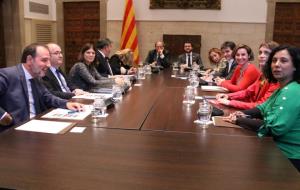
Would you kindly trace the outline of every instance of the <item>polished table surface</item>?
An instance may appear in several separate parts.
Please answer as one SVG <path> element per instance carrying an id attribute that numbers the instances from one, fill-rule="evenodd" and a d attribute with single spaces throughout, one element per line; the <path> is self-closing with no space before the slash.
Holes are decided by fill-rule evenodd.
<path id="1" fill-rule="evenodd" d="M 8 130 L 0 134 L 0 187 L 16 189 L 115 189 L 186 189 L 282 189 L 300 189 L 299 174 L 276 146 L 271 138 L 259 139 L 252 132 L 240 129 L 213 127 L 204 130 L 192 122 L 196 119 L 195 112 L 197 108 L 197 104 L 187 108 L 182 103 L 183 88 L 188 82 L 170 77 L 170 71 L 165 71 L 147 76 L 146 80 L 138 81 L 142 86 L 133 88 L 115 107 L 108 110 L 110 114 L 106 120 L 95 122 L 89 117 L 77 124 L 88 128 L 81 134 L 68 133 L 61 135 L 56 135 Z M 199 95 L 203 93 L 199 90 Z"/>

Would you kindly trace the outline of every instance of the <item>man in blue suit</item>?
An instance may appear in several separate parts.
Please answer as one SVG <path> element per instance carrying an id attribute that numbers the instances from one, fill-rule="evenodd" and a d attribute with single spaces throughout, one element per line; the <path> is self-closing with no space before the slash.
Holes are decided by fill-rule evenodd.
<path id="1" fill-rule="evenodd" d="M 24 49 L 21 59 L 21 64 L 6 68 L 0 69 L 0 119 L 0 131 L 4 129 L 3 126 L 9 126 L 18 124 L 27 120 L 51 107 L 67 108 L 73 110 L 82 110 L 82 104 L 72 102 L 68 102 L 51 94 L 42 84 L 40 81 L 50 66 L 50 54 L 48 49 L 46 46 L 38 44 L 31 44 Z"/>

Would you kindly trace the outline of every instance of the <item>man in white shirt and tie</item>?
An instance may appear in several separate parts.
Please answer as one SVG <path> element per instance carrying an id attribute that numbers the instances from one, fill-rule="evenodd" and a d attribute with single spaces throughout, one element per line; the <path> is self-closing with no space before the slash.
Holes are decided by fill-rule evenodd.
<path id="1" fill-rule="evenodd" d="M 57 97 L 51 94 L 44 86 L 39 79 L 44 76 L 47 70 L 50 66 L 50 54 L 48 49 L 46 46 L 39 44 L 29 44 L 23 51 L 21 59 L 21 63 L 11 67 L 0 69 L 0 131 L 4 130 L 8 126 L 16 125 L 28 120 L 36 115 L 41 113 L 49 108 L 65 108 L 79 111 L 83 109 L 83 105 L 75 102 L 68 102 L 68 101 Z"/>
<path id="2" fill-rule="evenodd" d="M 60 68 L 63 64 L 63 54 L 61 50 L 60 46 L 54 43 L 50 43 L 46 45 L 49 49 L 50 55 L 50 61 L 51 65 L 49 69 L 47 70 L 46 74 L 43 78 L 43 83 L 52 94 L 61 98 L 65 99 L 69 99 L 76 95 L 80 95 L 88 92 L 86 92 L 80 89 L 75 89 L 72 85 L 68 80 L 66 76 Z"/>
<path id="3" fill-rule="evenodd" d="M 188 41 L 184 43 L 184 51 L 186 52 L 180 55 L 179 54 L 178 61 L 180 65 L 180 68 L 183 69 L 195 67 L 202 69 L 204 68 L 200 55 L 200 54 L 192 52 L 193 48 L 192 43 Z"/>
<path id="4" fill-rule="evenodd" d="M 96 53 L 96 57 L 98 61 L 97 71 L 104 77 L 113 76 L 113 73 L 111 67 L 109 63 L 109 57 L 112 47 L 112 42 L 110 39 L 106 38 L 107 39 L 101 39 L 96 42 L 96 46 L 97 50 Z"/>

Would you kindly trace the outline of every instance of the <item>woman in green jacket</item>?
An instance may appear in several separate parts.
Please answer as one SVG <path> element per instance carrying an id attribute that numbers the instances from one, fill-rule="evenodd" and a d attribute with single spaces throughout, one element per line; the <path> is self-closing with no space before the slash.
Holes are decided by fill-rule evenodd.
<path id="1" fill-rule="evenodd" d="M 272 51 L 264 69 L 265 74 L 270 81 L 271 82 L 279 81 L 280 88 L 274 92 L 270 98 L 264 103 L 255 107 L 253 109 L 236 112 L 224 119 L 231 122 L 232 122 L 244 127 L 253 129 L 257 131 L 259 137 L 272 136 L 275 142 L 280 149 L 290 160 L 300 173 L 300 103 L 299 99 L 300 95 L 300 49 L 295 47 L 287 46 L 279 46 Z M 256 119 L 249 119 L 246 117 L 251 117 Z M 261 120 L 257 119 L 261 117 Z"/>

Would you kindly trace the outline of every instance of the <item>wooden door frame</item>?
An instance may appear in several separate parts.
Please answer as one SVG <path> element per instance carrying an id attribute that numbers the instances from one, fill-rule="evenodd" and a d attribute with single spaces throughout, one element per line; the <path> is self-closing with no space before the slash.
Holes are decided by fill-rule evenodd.
<path id="1" fill-rule="evenodd" d="M 300 0 L 267 0 L 267 19 L 266 26 L 265 41 L 268 41 L 273 40 L 274 27 L 275 15 L 276 3 L 300 3 Z"/>
<path id="2" fill-rule="evenodd" d="M 87 0 L 84 1 L 85 0 L 56 0 L 57 20 L 57 38 L 58 42 L 57 42 L 60 46 L 63 52 L 65 52 L 65 46 L 64 41 L 65 43 L 64 32 L 64 26 L 63 7 L 63 3 L 66 2 L 87 2 Z M 89 1 L 98 1 L 100 6 L 100 11 L 99 9 L 100 17 L 100 37 L 102 38 L 106 37 L 107 33 L 107 9 L 107 1 L 109 0 L 88 0 Z"/>
<path id="3" fill-rule="evenodd" d="M 0 3 L 2 3 L 3 18 L 4 34 L 4 45 L 6 62 L 6 66 L 12 66 L 17 64 L 21 61 L 20 60 L 22 49 L 25 45 L 24 14 L 24 0 L 12 1 L 8 0 L 4 0 Z"/>

